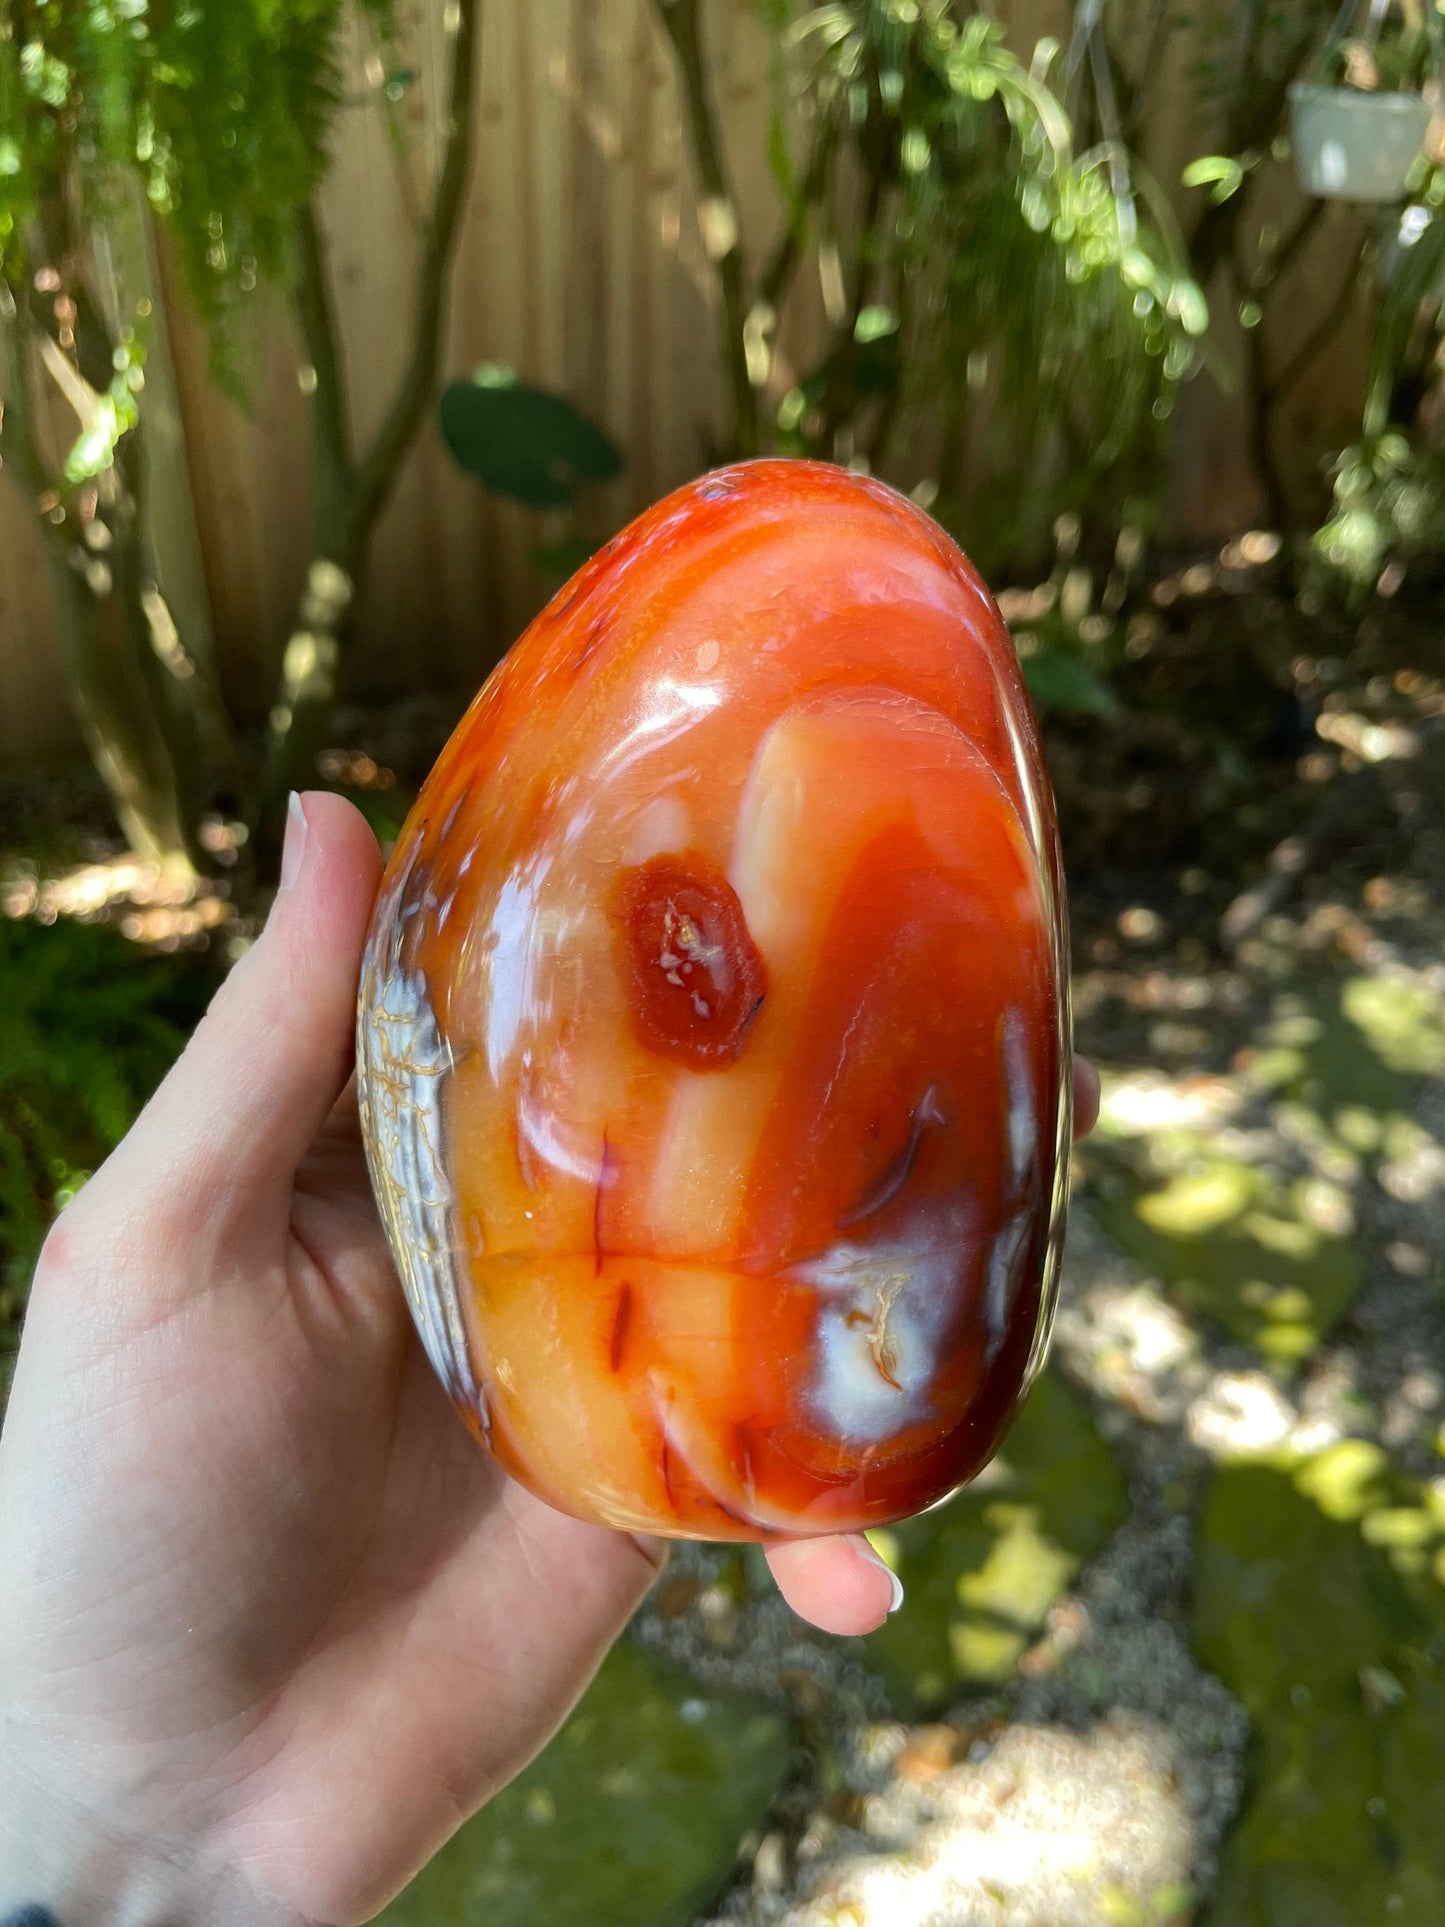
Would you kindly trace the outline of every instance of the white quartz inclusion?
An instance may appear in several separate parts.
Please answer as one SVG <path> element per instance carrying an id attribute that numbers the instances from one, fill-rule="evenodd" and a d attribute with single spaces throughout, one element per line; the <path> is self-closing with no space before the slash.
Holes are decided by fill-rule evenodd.
<path id="1" fill-rule="evenodd" d="M 1034 1156 L 1037 1133 L 1037 1117 L 1025 1022 L 1021 1012 L 1011 1007 L 1005 1015 L 1003 1034 L 1003 1066 L 1008 1105 L 1008 1133 L 1012 1179 L 1016 1187 L 1022 1185 Z"/>
<path id="2" fill-rule="evenodd" d="M 941 1345 L 954 1303 L 962 1255 L 957 1227 L 935 1228 L 930 1236 L 911 1236 L 867 1246 L 843 1241 L 793 1269 L 790 1276 L 813 1289 L 820 1299 L 816 1329 L 816 1360 L 810 1399 L 816 1420 L 836 1436 L 858 1443 L 879 1443 L 928 1414 L 928 1392 L 939 1368 Z"/>

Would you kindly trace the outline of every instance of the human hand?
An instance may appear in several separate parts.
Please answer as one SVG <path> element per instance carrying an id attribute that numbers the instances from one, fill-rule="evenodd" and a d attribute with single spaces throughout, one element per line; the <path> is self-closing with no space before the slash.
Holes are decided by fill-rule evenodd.
<path id="1" fill-rule="evenodd" d="M 306 796 L 290 826 L 282 889 L 264 935 L 230 977 L 184 1054 L 133 1130 L 54 1228 L 38 1269 L 0 1450 L 0 1908 L 42 1901 L 69 1927 L 85 1922 L 346 1923 L 374 1914 L 464 1818 L 521 1768 L 562 1719 L 655 1575 L 663 1547 L 562 1517 L 506 1478 L 457 1422 L 416 1341 L 370 1196 L 349 1080 L 358 964 L 380 867 L 373 838 L 356 810 L 325 793 Z M 887 1615 L 894 1583 L 860 1538 L 771 1548 L 773 1571 L 794 1609 L 829 1631 L 867 1631 Z"/>

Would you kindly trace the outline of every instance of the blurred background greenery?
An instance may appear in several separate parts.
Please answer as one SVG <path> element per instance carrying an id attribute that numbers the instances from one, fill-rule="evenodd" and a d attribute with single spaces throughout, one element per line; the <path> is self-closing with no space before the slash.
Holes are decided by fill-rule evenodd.
<path id="1" fill-rule="evenodd" d="M 1044 723 L 1070 864 L 1079 1042 L 1106 1071 L 1102 1127 L 1080 1160 L 1056 1360 L 994 1469 L 946 1509 L 879 1537 L 909 1602 L 870 1642 L 824 1643 L 789 1621 L 749 1557 L 684 1551 L 560 1738 L 397 1903 L 396 1921 L 647 1927 L 714 1919 L 810 1927 L 1430 1924 L 1445 1918 L 1436 1808 L 1445 1786 L 1445 844 L 1444 144 L 1437 106 L 1442 32 L 1430 0 L 1339 9 L 1320 0 L 837 0 L 225 0 L 0 0 L 0 1370 L 7 1370 L 44 1228 L 122 1132 L 264 914 L 283 794 L 298 780 L 345 790 L 387 840 L 464 702 L 544 596 L 637 508 L 711 462 L 770 451 L 842 461 L 905 488 L 963 543 L 997 589 Z M 1410 130 L 1388 167 L 1381 114 Z"/>

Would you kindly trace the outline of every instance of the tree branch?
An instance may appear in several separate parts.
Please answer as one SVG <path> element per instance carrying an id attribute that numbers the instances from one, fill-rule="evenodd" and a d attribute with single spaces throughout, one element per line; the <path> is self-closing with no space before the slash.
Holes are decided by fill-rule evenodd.
<path id="1" fill-rule="evenodd" d="M 22 334 L 26 324 L 24 289 L 16 289 L 8 280 L 0 281 L 0 335 L 5 347 L 6 393 L 0 416 L 0 440 L 12 447 L 20 476 L 33 504 L 37 504 L 51 485 L 42 462 L 31 416 Z"/>
<path id="2" fill-rule="evenodd" d="M 825 113 L 817 129 L 796 205 L 790 212 L 786 228 L 779 239 L 759 281 L 758 300 L 778 312 L 807 241 L 801 222 L 806 212 L 822 198 L 836 140 L 836 120 L 830 108 Z"/>
<path id="3" fill-rule="evenodd" d="M 884 191 L 882 170 L 876 163 L 868 168 L 865 202 L 860 221 L 858 255 L 852 299 L 845 319 L 838 331 L 821 411 L 824 425 L 819 433 L 826 453 L 836 458 L 836 440 L 849 412 L 856 408 L 855 375 L 858 348 L 857 325 L 865 307 L 869 304 L 877 272 L 878 225 Z"/>
<path id="4" fill-rule="evenodd" d="M 56 525 L 42 510 L 48 496 L 64 484 L 48 473 L 35 430 L 29 358 L 48 337 L 31 308 L 25 288 L 0 282 L 0 319 L 6 362 L 5 449 L 39 519 L 57 639 L 77 720 L 127 840 L 137 853 L 167 865 L 179 878 L 193 872 L 195 815 L 178 748 L 182 732 L 165 706 L 164 670 L 142 631 L 139 602 L 125 593 L 133 586 L 137 559 L 133 511 L 117 515 L 104 561 L 105 582 L 98 586 L 73 565 L 82 552 L 73 515 Z"/>
<path id="5" fill-rule="evenodd" d="M 1314 199 L 1309 205 L 1281 244 L 1262 261 L 1246 282 L 1247 292 L 1256 299 L 1274 285 L 1311 237 L 1325 212 L 1326 202 L 1322 199 Z"/>
<path id="6" fill-rule="evenodd" d="M 441 351 L 441 333 L 452 259 L 470 167 L 480 0 L 456 0 L 457 17 L 445 144 L 417 275 L 412 355 L 386 416 L 356 469 L 351 513 L 363 539 L 386 499 L 436 387 Z"/>
<path id="7" fill-rule="evenodd" d="M 1282 478 L 1274 459 L 1270 436 L 1272 419 L 1278 403 L 1296 385 L 1341 325 L 1358 290 L 1358 272 L 1369 241 L 1368 231 L 1361 236 L 1333 302 L 1275 376 L 1269 375 L 1267 347 L 1262 319 L 1246 332 L 1246 350 L 1250 374 L 1248 433 L 1251 455 L 1269 514 L 1276 526 L 1284 526 L 1288 506 Z M 1299 221 L 1274 261 L 1297 252 L 1314 225 L 1309 212 Z M 1267 289 L 1276 277 L 1271 273 L 1251 281 L 1242 275 L 1235 261 L 1232 266 L 1236 287 L 1253 296 Z"/>
<path id="8" fill-rule="evenodd" d="M 1100 15 L 1100 29 L 1103 34 L 1105 53 L 1115 77 L 1115 83 L 1120 103 L 1121 137 L 1131 153 L 1136 153 L 1143 115 L 1143 106 L 1159 68 L 1161 40 L 1172 27 L 1170 0 L 1150 0 L 1149 14 L 1142 30 L 1142 54 L 1136 69 L 1128 68 L 1109 39 Z"/>
<path id="9" fill-rule="evenodd" d="M 722 357 L 734 415 L 733 438 L 737 456 L 755 455 L 758 445 L 756 404 L 748 370 L 744 331 L 748 313 L 737 221 L 737 203 L 730 185 L 702 55 L 697 0 L 656 0 L 659 16 L 674 49 L 681 78 L 695 163 L 707 213 L 709 203 L 715 219 L 711 233 L 704 227 L 704 242 L 717 274 L 724 309 Z"/>
<path id="10" fill-rule="evenodd" d="M 1277 67 L 1260 75 L 1256 59 L 1267 16 L 1256 0 L 1252 0 L 1246 16 L 1247 34 L 1236 71 L 1240 76 L 1240 87 L 1227 113 L 1219 151 L 1237 155 L 1267 149 L 1284 112 L 1290 84 L 1315 45 L 1319 12 L 1313 4 L 1305 7 L 1303 17 L 1290 22 L 1291 32 Z M 1204 288 L 1218 263 L 1230 252 L 1237 227 L 1251 196 L 1252 177 L 1223 203 L 1207 202 L 1188 239 L 1187 252 L 1193 279 Z"/>
<path id="11" fill-rule="evenodd" d="M 371 443 L 359 459 L 352 459 L 346 424 L 345 375 L 317 221 L 309 204 L 298 216 L 296 298 L 301 326 L 317 379 L 314 427 L 318 477 L 317 541 L 292 632 L 284 652 L 277 699 L 271 711 L 266 762 L 259 785 L 247 862 L 251 882 L 259 864 L 273 854 L 280 801 L 308 772 L 336 694 L 344 629 L 369 536 L 436 389 L 450 270 L 470 167 L 480 0 L 458 0 L 445 139 L 418 266 L 410 355 L 397 388 Z"/>
<path id="12" fill-rule="evenodd" d="M 1287 502 L 1282 479 L 1274 457 L 1270 434 L 1274 400 L 1268 377 L 1267 345 L 1262 320 L 1246 332 L 1246 353 L 1250 375 L 1248 403 L 1248 437 L 1251 455 L 1271 526 L 1284 527 L 1287 519 Z"/>
<path id="13" fill-rule="evenodd" d="M 870 470 L 875 474 L 882 467 L 895 428 L 902 399 L 902 381 L 900 377 L 883 397 L 870 437 L 867 452 Z M 900 358 L 904 355 L 910 316 L 910 282 L 906 273 L 898 278 L 896 300 Z"/>
<path id="14" fill-rule="evenodd" d="M 1369 236 L 1367 232 L 1360 237 L 1335 298 L 1329 308 L 1269 384 L 1267 391 L 1269 403 L 1272 407 L 1296 385 L 1342 323 L 1358 291 L 1358 273 L 1369 244 Z"/>
<path id="15" fill-rule="evenodd" d="M 353 475 L 350 436 L 346 418 L 346 380 L 340 336 L 325 265 L 324 249 L 315 207 L 309 198 L 296 209 L 293 222 L 294 269 L 293 298 L 304 345 L 315 382 L 312 404 L 312 440 L 316 467 L 318 544 L 324 551 L 341 545 Z"/>

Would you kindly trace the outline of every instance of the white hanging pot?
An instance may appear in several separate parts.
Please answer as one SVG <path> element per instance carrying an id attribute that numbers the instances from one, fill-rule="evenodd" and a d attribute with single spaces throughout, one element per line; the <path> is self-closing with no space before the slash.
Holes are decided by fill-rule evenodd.
<path id="1" fill-rule="evenodd" d="M 1411 167 L 1420 151 L 1432 116 L 1431 104 L 1418 94 L 1354 89 L 1297 81 L 1289 89 L 1292 147 L 1300 186 L 1309 195 L 1344 201 L 1389 202 L 1402 197 Z"/>

